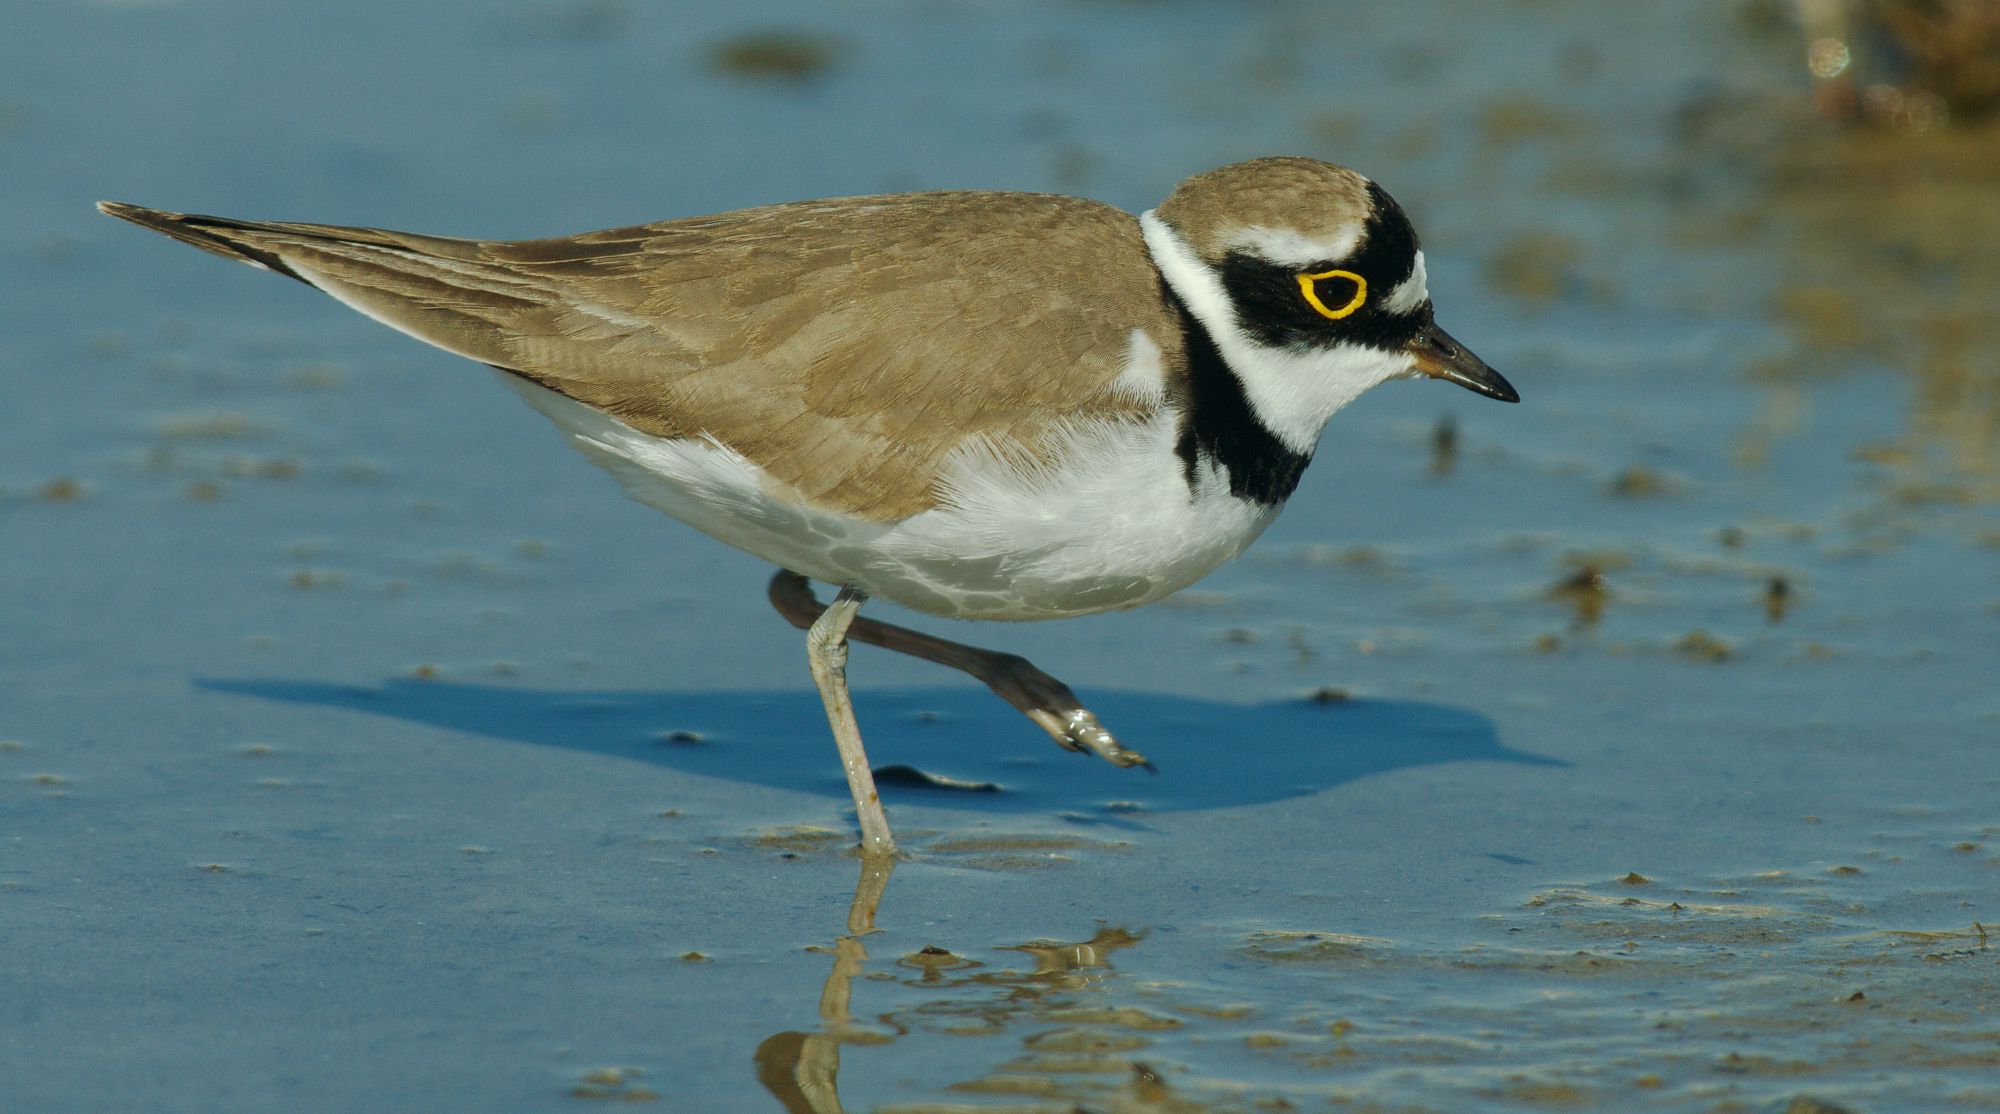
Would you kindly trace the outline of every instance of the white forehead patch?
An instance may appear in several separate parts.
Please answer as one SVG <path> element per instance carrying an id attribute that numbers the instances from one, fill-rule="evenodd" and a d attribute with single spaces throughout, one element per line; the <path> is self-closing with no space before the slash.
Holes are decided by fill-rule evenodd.
<path id="1" fill-rule="evenodd" d="M 1415 310 L 1428 299 L 1426 266 L 1423 253 L 1419 250 L 1415 256 L 1413 267 L 1410 277 L 1393 289 L 1380 305 L 1381 311 L 1392 314 L 1403 314 Z"/>
<path id="2" fill-rule="evenodd" d="M 1306 236 L 1296 230 L 1253 225 L 1240 230 L 1226 242 L 1227 248 L 1244 251 L 1270 262 L 1285 266 L 1302 267 L 1346 259 L 1359 244 L 1366 228 L 1359 222 L 1350 222 L 1337 229 L 1330 240 Z"/>

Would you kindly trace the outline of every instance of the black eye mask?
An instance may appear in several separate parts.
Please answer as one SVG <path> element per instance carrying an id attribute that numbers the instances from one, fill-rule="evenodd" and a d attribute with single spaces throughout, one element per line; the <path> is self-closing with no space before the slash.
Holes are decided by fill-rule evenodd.
<path id="1" fill-rule="evenodd" d="M 1341 260 L 1328 260 L 1302 269 L 1278 264 L 1238 251 L 1226 255 L 1219 274 L 1243 329 L 1262 344 L 1273 347 L 1318 348 L 1340 343 L 1365 345 L 1387 351 L 1405 348 L 1431 323 L 1432 309 L 1428 300 L 1403 313 L 1383 313 L 1379 304 L 1414 274 L 1419 241 L 1399 205 L 1374 183 L 1368 185 L 1373 210 L 1358 250 Z M 1307 296 L 1307 281 L 1320 306 Z M 1359 292 L 1359 304 L 1346 308 Z"/>

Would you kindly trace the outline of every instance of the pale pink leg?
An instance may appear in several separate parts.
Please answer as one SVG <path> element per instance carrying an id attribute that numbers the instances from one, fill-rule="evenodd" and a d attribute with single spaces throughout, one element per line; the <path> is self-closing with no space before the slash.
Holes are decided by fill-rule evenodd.
<path id="1" fill-rule="evenodd" d="M 897 625 L 853 616 L 851 608 L 844 623 L 845 639 L 878 646 L 953 668 L 971 675 L 1030 718 L 1064 748 L 1075 751 L 1089 751 L 1121 767 L 1151 766 L 1141 753 L 1123 747 L 1080 702 L 1071 689 L 1018 655 L 989 651 L 917 632 Z M 849 588 L 829 607 L 816 600 L 807 577 L 782 569 L 770 581 L 769 598 L 778 612 L 797 628 L 816 630 L 825 617 L 839 607 Z M 854 753 L 860 753 L 857 733 Z"/>
<path id="2" fill-rule="evenodd" d="M 806 630 L 810 669 L 823 700 L 857 811 L 864 852 L 873 855 L 894 854 L 895 846 L 865 752 L 847 689 L 845 677 L 848 631 L 867 594 L 851 586 L 843 587 L 833 604 L 823 609 Z"/>

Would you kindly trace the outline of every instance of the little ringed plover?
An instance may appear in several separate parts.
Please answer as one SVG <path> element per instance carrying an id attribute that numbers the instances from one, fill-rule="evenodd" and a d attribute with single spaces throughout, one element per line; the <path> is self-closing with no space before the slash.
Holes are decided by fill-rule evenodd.
<path id="1" fill-rule="evenodd" d="M 1148 604 L 1190 584 L 1247 547 L 1274 519 L 1294 489 L 1328 418 L 1367 389 L 1390 379 L 1432 376 L 1511 403 L 1519 398 L 1507 381 L 1435 324 L 1419 241 L 1400 207 L 1374 182 L 1336 164 L 1274 156 L 1189 177 L 1139 218 L 1092 200 L 1033 193 L 950 191 L 807 201 L 540 240 L 483 241 L 301 223 L 249 221 L 100 203 L 103 212 L 307 284 L 396 329 L 489 366 L 639 500 L 780 566 L 769 595 L 783 617 L 808 632 L 808 658 L 839 746 L 867 851 L 895 849 L 845 688 L 846 643 L 863 641 L 957 668 L 979 678 L 1063 744 L 1130 767 L 1145 760 L 1116 741 L 1064 684 L 1023 660 L 855 616 L 869 594 L 937 615 L 1004 620 L 1049 619 Z M 838 586 L 832 605 L 820 605 L 806 578 Z"/>

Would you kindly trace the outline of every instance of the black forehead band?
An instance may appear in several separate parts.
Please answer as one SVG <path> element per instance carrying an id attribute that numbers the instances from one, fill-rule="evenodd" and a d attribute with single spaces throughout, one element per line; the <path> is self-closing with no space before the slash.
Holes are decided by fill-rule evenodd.
<path id="1" fill-rule="evenodd" d="M 1356 272 L 1366 277 L 1371 285 L 1371 296 L 1384 296 L 1412 276 L 1419 246 L 1416 234 L 1400 206 L 1372 180 L 1368 186 L 1371 211 L 1360 250 L 1345 261 L 1329 261 L 1331 265 Z"/>
<path id="2" fill-rule="evenodd" d="M 1350 316 L 1333 322 L 1321 316 L 1302 298 L 1298 278 L 1302 269 L 1274 264 L 1243 251 L 1232 251 L 1221 261 L 1220 278 L 1237 312 L 1240 326 L 1264 345 L 1276 347 L 1309 347 L 1337 341 L 1393 350 L 1405 346 L 1431 322 L 1428 300 L 1404 314 L 1384 314 L 1379 307 L 1398 286 L 1412 278 L 1418 248 L 1417 237 L 1399 205 L 1371 181 L 1368 188 L 1373 208 L 1359 250 L 1345 259 L 1320 261 L 1309 269 L 1314 272 L 1336 268 L 1363 275 L 1368 284 L 1367 300 Z"/>

